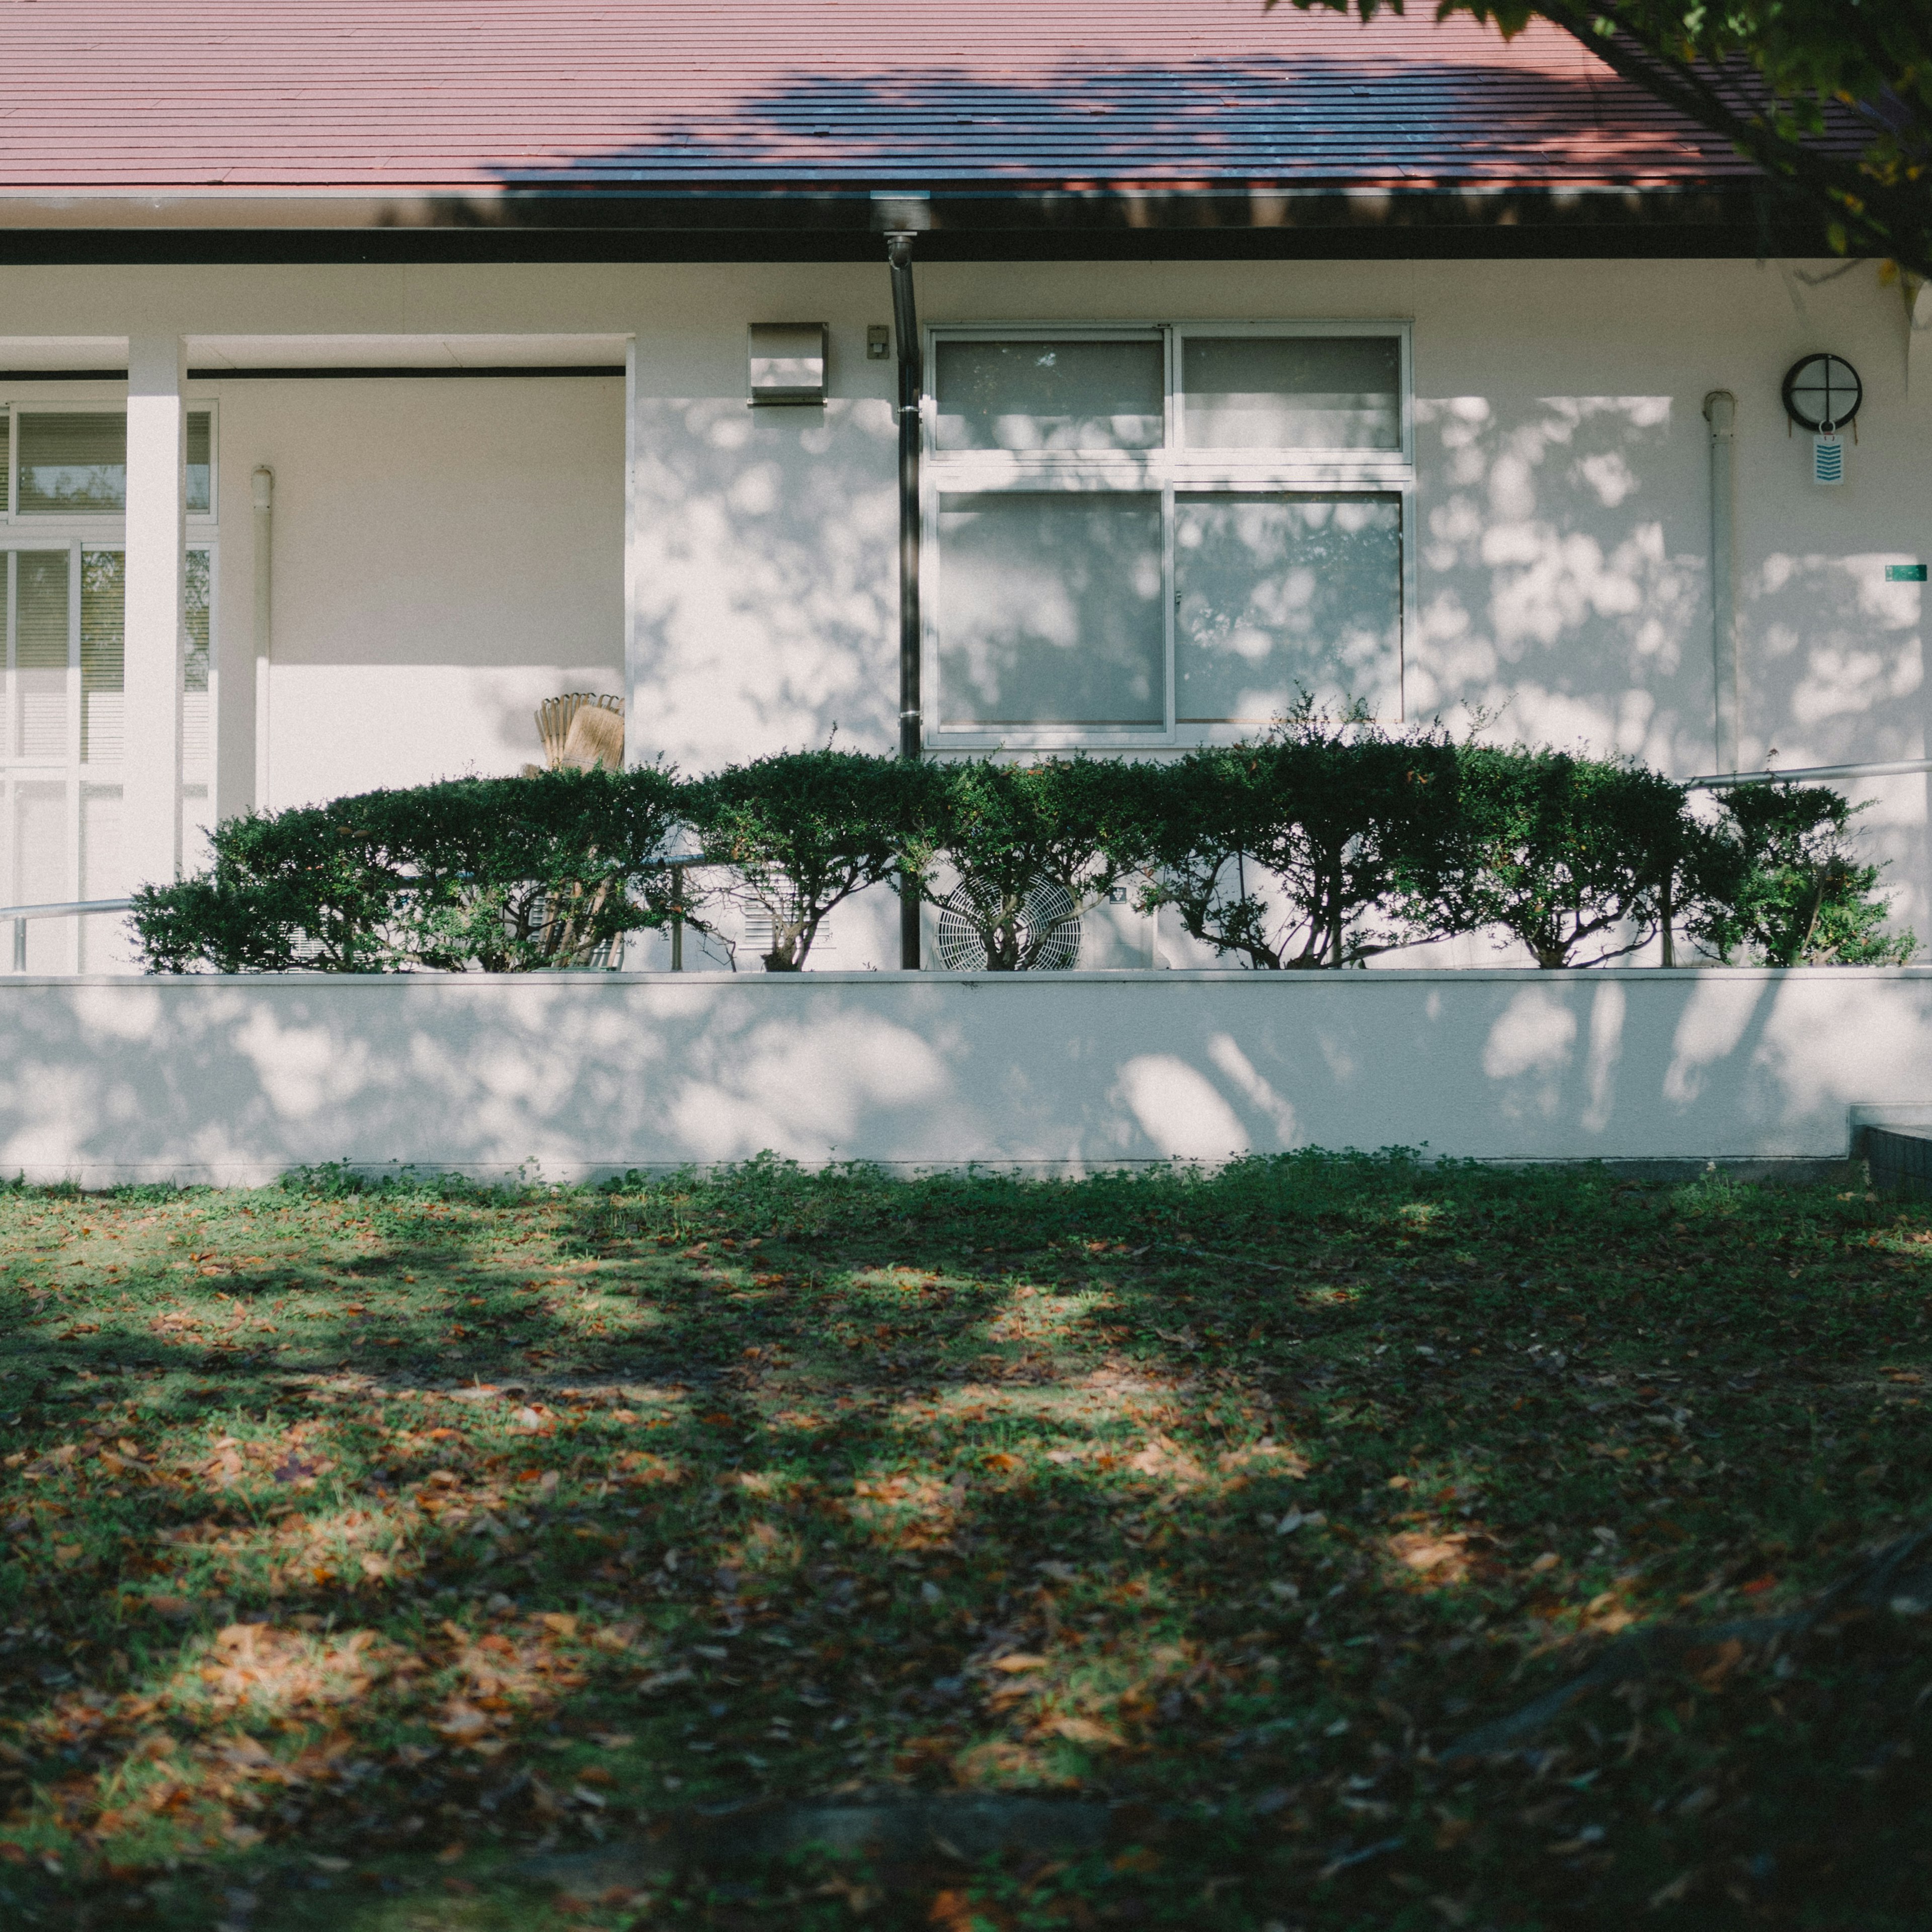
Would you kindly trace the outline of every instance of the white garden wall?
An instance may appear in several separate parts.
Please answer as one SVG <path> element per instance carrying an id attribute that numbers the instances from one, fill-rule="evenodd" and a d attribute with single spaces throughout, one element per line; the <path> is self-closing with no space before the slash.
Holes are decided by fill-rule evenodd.
<path id="1" fill-rule="evenodd" d="M 259 1182 L 298 1164 L 340 1160 L 498 1175 L 526 1166 L 554 1180 L 744 1159 L 767 1148 L 809 1163 L 859 1160 L 914 1168 L 992 1162 L 1052 1172 L 1308 1147 L 1424 1146 L 1431 1155 L 1501 1160 L 1833 1158 L 1846 1154 L 1852 1108 L 1920 1115 L 1932 1088 L 1932 970 L 1723 970 L 1262 974 L 1183 972 L 982 976 L 882 974 L 13 980 L 0 1001 L 0 1174 L 97 1186 L 139 1180 Z"/>

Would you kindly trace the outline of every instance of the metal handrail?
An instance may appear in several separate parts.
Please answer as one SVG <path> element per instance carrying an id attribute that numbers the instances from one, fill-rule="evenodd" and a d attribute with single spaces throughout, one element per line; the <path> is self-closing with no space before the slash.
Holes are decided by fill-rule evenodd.
<path id="1" fill-rule="evenodd" d="M 68 914 L 83 915 L 130 910 L 134 902 L 130 898 L 80 902 L 57 902 L 0 908 L 0 922 L 19 921 Z"/>
<path id="2" fill-rule="evenodd" d="M 0 908 L 0 923 L 11 923 L 13 928 L 12 969 L 16 974 L 27 970 L 27 944 L 26 922 L 32 920 L 67 915 L 80 916 L 128 910 L 134 902 L 130 898 L 121 898 L 46 903 Z"/>
<path id="3" fill-rule="evenodd" d="M 1718 774 L 1694 777 L 1685 782 L 1691 789 L 1719 789 L 1750 783 L 1804 782 L 1932 773 L 1932 759 L 1922 758 L 1902 760 Z"/>

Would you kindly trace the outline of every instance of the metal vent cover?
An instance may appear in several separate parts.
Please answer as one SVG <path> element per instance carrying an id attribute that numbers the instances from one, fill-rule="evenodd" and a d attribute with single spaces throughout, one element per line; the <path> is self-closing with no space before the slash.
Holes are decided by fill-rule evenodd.
<path id="1" fill-rule="evenodd" d="M 822 405 L 826 400 L 829 331 L 824 322 L 750 325 L 748 331 L 748 400 L 752 406 Z"/>
<path id="2" fill-rule="evenodd" d="M 1062 884 L 1042 877 L 1034 879 L 1024 900 L 1019 918 L 1018 952 L 1027 970 L 1068 970 L 1077 964 L 1082 942 L 1082 924 L 1077 901 Z M 940 910 L 937 946 L 945 970 L 980 971 L 988 969 L 988 952 L 982 934 L 998 911 L 990 895 L 968 881 L 954 890 Z"/>

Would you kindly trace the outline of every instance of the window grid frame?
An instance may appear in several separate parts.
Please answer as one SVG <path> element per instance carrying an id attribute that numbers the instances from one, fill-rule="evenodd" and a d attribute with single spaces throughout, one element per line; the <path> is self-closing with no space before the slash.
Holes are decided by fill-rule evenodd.
<path id="1" fill-rule="evenodd" d="M 928 752 L 971 754 L 1008 750 L 1162 751 L 1233 742 L 1251 734 L 1264 720 L 1185 725 L 1178 722 L 1177 507 L 1184 496 L 1230 494 L 1368 494 L 1396 497 L 1400 526 L 1395 714 L 1382 722 L 1404 722 L 1408 634 L 1416 602 L 1414 419 L 1412 322 L 1406 319 L 1208 320 L 1177 322 L 1024 322 L 928 324 L 924 331 L 921 478 L 921 679 L 923 746 Z M 1163 722 L 1159 729 L 1077 724 L 946 725 L 938 622 L 945 566 L 938 520 L 944 498 L 1057 489 L 1076 493 L 1157 492 L 1161 500 L 1164 680 Z M 1182 358 L 1188 336 L 1281 338 L 1351 335 L 1394 337 L 1399 346 L 1400 447 L 1392 451 L 1187 450 L 1184 445 Z M 941 449 L 938 439 L 938 348 L 946 341 L 1107 341 L 1159 340 L 1162 347 L 1163 443 L 1152 451 L 966 451 Z"/>
<path id="2" fill-rule="evenodd" d="M 84 894 L 84 815 L 87 794 L 117 790 L 125 803 L 125 742 L 133 722 L 123 710 L 122 760 L 87 762 L 82 758 L 82 585 L 86 554 L 101 550 L 125 554 L 124 518 L 96 515 L 84 518 L 26 518 L 24 527 L 0 524 L 0 703 L 4 703 L 4 734 L 0 740 L 0 903 L 21 903 L 17 826 L 18 794 L 22 787 L 57 782 L 62 787 L 62 896 L 77 899 Z M 68 566 L 67 650 L 62 755 L 56 758 L 31 758 L 16 748 L 19 723 L 20 557 L 34 554 L 64 554 Z M 208 755 L 191 765 L 184 759 L 180 776 L 184 812 L 192 794 L 213 800 L 218 760 L 219 542 L 207 520 L 196 518 L 184 550 L 206 553 L 208 577 Z M 88 931 L 99 919 L 74 917 L 49 923 L 61 957 L 57 964 L 32 969 L 67 974 L 88 970 L 88 956 L 100 936 Z M 0 922 L 0 981 L 14 974 L 13 926 Z M 64 524 L 61 531 L 38 525 Z"/>
<path id="3" fill-rule="evenodd" d="M 110 525 L 118 532 L 124 529 L 125 511 L 22 512 L 20 505 L 20 438 L 17 421 L 24 415 L 127 415 L 127 400 L 86 398 L 0 398 L 0 410 L 4 412 L 5 508 L 0 526 L 8 530 L 98 532 Z M 185 526 L 190 535 L 214 532 L 218 528 L 220 500 L 219 405 L 216 398 L 183 396 L 184 415 L 206 414 L 209 418 L 209 507 L 206 512 L 185 511 Z M 186 496 L 185 430 L 184 428 L 183 496 Z M 96 548 L 114 547 L 104 539 Z"/>

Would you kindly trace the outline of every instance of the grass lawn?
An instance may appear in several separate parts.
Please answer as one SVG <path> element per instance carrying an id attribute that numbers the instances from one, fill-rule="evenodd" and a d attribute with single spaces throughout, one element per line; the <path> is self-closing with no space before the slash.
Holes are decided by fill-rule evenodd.
<path id="1" fill-rule="evenodd" d="M 328 1171 L 260 1192 L 0 1193 L 0 1924 L 444 1932 L 557 1927 L 1417 1928 L 1565 1926 L 1924 1928 L 1932 1911 L 1932 1553 L 1787 1625 L 1872 1549 L 1932 1520 L 1930 1211 L 1855 1192 L 1632 1184 L 1588 1171 L 1530 1175 L 1316 1155 L 1239 1165 L 1219 1176 L 902 1181 L 757 1164 L 732 1176 L 572 1192 L 356 1183 Z M 1656 1625 L 1690 1632 L 1496 1750 L 1450 1750 Z"/>

